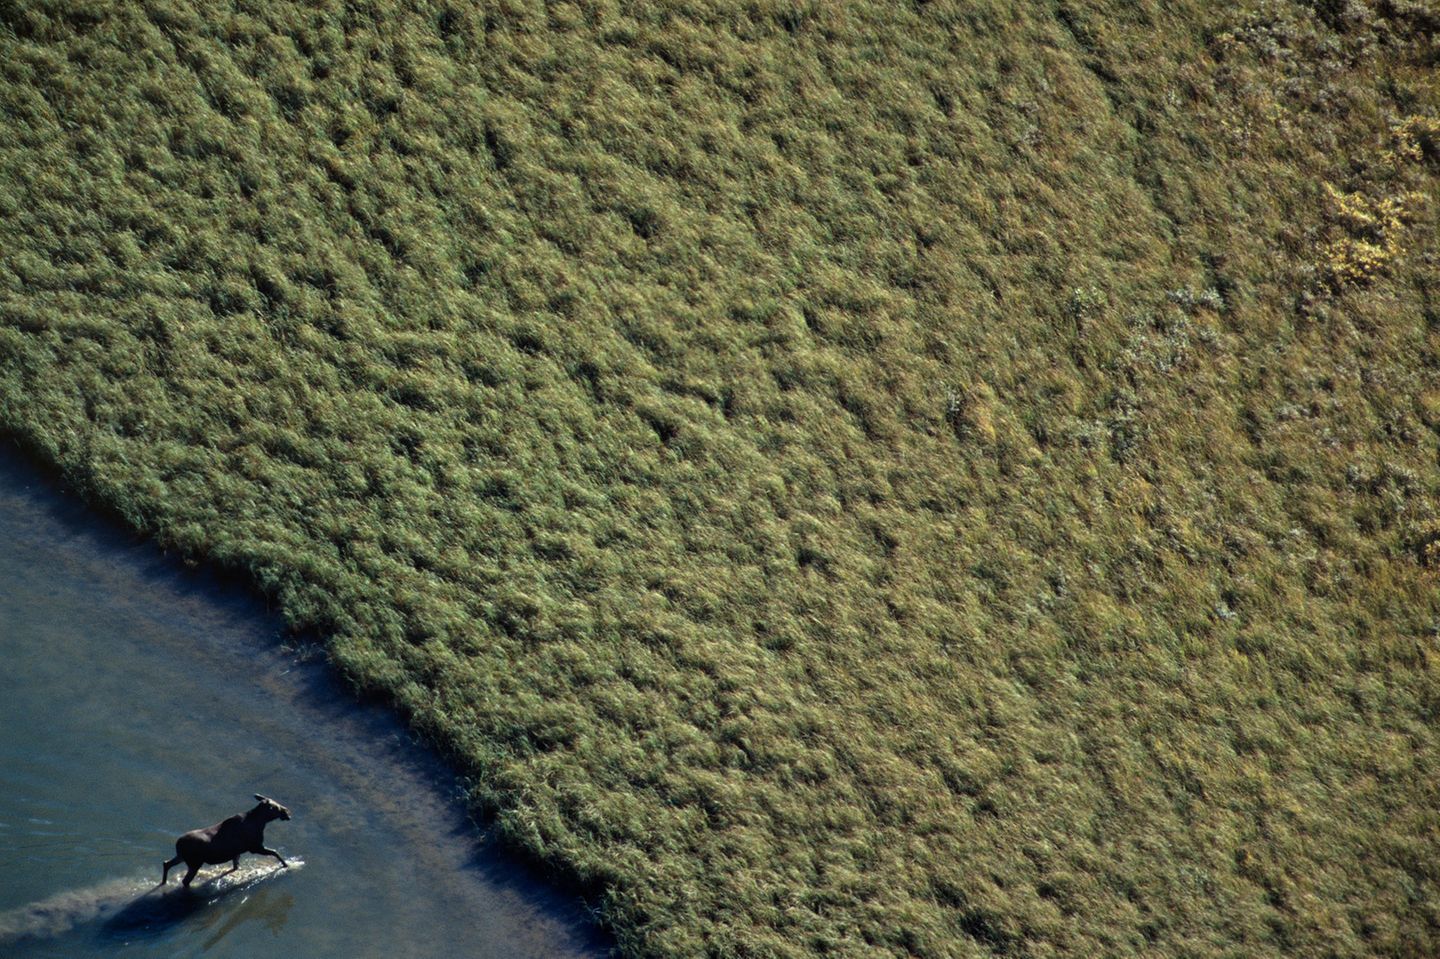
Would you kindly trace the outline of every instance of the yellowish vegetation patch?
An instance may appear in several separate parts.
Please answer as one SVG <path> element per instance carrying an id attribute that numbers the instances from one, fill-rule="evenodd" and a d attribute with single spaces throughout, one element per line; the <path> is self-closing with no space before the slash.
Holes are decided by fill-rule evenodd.
<path id="1" fill-rule="evenodd" d="M 1336 235 L 1324 243 L 1320 252 L 1321 271 L 1327 282 L 1337 291 L 1370 281 L 1406 250 L 1403 244 L 1405 228 L 1414 218 L 1418 207 L 1425 199 L 1422 194 L 1411 192 L 1399 197 L 1372 197 L 1360 192 L 1343 193 L 1327 182 L 1324 187 L 1327 204 L 1327 215 Z"/>

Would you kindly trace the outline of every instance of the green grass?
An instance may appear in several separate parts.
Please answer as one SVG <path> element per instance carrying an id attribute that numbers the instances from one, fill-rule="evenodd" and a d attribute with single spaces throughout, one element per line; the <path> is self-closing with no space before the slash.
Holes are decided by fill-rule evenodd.
<path id="1" fill-rule="evenodd" d="M 388 695 L 469 774 L 473 797 L 512 842 L 586 888 L 628 956 L 1419 956 L 1440 953 L 1440 594 L 1440 219 L 1440 14 L 1416 2 L 778 2 L 215 4 L 38 3 L 0 7 L 0 427 L 168 548 L 248 575 L 362 687 Z"/>

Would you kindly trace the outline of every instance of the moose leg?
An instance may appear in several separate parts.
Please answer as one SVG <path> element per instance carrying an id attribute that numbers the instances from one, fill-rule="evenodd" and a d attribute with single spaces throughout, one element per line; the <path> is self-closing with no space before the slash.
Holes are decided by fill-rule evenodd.
<path id="1" fill-rule="evenodd" d="M 182 861 L 182 857 L 178 853 L 175 857 L 163 863 L 162 878 L 161 885 L 165 885 L 168 880 L 168 870 Z"/>
<path id="2" fill-rule="evenodd" d="M 181 884 L 188 888 L 200 868 L 200 863 L 190 864 Z"/>
<path id="3" fill-rule="evenodd" d="M 282 867 L 288 868 L 288 864 L 279 853 L 272 849 L 263 847 L 258 850 L 258 854 L 274 856 L 280 863 Z"/>

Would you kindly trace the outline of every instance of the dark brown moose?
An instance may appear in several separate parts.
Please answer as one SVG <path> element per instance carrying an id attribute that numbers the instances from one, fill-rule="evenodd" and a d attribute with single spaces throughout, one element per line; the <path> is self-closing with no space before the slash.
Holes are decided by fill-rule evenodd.
<path id="1" fill-rule="evenodd" d="M 257 806 L 242 815 L 238 814 L 208 827 L 187 832 L 176 840 L 176 856 L 163 864 L 161 886 L 167 882 L 169 869 L 184 860 L 189 868 L 183 879 L 183 886 L 188 887 L 202 865 L 232 861 L 231 873 L 239 868 L 239 855 L 250 853 L 274 856 L 284 868 L 289 865 L 279 853 L 264 846 L 263 830 L 267 823 L 276 819 L 287 820 L 291 819 L 289 809 L 272 800 L 256 793 Z"/>

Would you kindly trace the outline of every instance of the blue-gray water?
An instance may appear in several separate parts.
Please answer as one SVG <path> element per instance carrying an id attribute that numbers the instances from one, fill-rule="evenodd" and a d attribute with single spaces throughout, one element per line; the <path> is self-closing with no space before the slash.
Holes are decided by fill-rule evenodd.
<path id="1" fill-rule="evenodd" d="M 380 708 L 358 706 L 318 660 L 283 649 L 280 624 L 253 598 L 200 572 L 186 570 L 61 494 L 6 448 L 0 455 L 0 956 L 15 957 L 163 956 L 168 957 L 535 957 L 604 955 L 609 948 L 573 895 L 554 890 L 484 841 L 463 813 L 454 780 Z M 257 791 L 290 806 L 294 819 L 268 825 L 265 840 L 295 864 L 293 868 L 247 855 L 238 874 L 207 866 L 189 894 L 178 890 L 181 865 L 162 891 L 153 888 L 177 835 L 252 807 Z"/>

